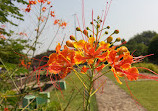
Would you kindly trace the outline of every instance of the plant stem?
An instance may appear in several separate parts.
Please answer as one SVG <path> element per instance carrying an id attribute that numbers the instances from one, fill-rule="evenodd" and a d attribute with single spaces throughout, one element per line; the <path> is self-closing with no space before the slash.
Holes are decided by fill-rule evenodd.
<path id="1" fill-rule="evenodd" d="M 94 70 L 95 69 L 94 65 L 96 61 L 96 59 L 95 59 L 91 69 L 90 81 L 89 79 L 90 86 L 88 92 L 88 96 L 87 100 L 86 107 L 85 111 L 90 111 L 90 104 L 91 100 L 90 102 L 91 98 L 91 93 L 93 89 L 93 84 Z"/>

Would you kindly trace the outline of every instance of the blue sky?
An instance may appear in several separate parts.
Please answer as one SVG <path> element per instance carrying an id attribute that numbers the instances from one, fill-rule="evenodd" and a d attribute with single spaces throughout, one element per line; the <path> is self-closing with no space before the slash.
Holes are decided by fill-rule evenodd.
<path id="1" fill-rule="evenodd" d="M 121 32 L 115 37 L 120 37 L 126 39 L 124 40 L 128 40 L 132 37 L 138 33 L 149 30 L 158 32 L 158 13 L 157 15 L 158 7 L 158 0 L 113 0 L 110 8 L 105 24 L 105 28 L 108 24 L 111 28 L 110 31 L 112 32 L 116 29 L 117 29 Z M 82 0 L 49 0 L 53 2 L 53 10 L 55 10 L 56 16 L 57 18 L 61 18 L 65 21 L 69 23 L 68 24 L 67 28 L 63 30 L 61 28 L 60 30 L 57 37 L 54 41 L 50 48 L 51 50 L 55 48 L 57 44 L 57 43 L 62 41 L 64 36 L 66 36 L 65 41 L 69 39 L 69 35 L 74 34 L 74 18 L 73 14 L 77 14 L 78 17 L 80 21 L 80 24 L 82 24 Z M 111 0 L 84 0 L 84 9 L 86 25 L 89 26 L 89 22 L 91 21 L 92 8 L 94 12 L 94 17 L 101 15 L 106 6 L 106 2 Z M 38 49 L 38 50 L 37 54 L 45 51 L 47 48 L 56 32 L 57 28 L 58 27 L 54 26 L 51 20 L 48 20 L 48 25 L 42 35 L 40 42 L 42 42 L 42 44 Z M 26 14 L 25 15 L 25 21 L 23 22 L 19 22 L 20 28 L 18 31 L 25 31 L 31 35 L 29 36 L 33 36 L 35 35 L 34 28 L 35 30 L 34 24 L 36 24 L 35 19 L 37 19 L 36 15 L 30 14 L 33 12 Z M 80 35 L 77 35 L 79 40 L 81 38 Z M 36 13 L 35 10 L 34 13 Z M 25 7 L 20 7 L 23 8 Z"/>

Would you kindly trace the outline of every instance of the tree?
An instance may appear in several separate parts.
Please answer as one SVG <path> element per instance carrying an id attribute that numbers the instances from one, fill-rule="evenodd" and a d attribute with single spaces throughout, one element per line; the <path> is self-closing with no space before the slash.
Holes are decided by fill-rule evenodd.
<path id="1" fill-rule="evenodd" d="M 146 45 L 147 47 L 149 45 L 150 41 L 157 33 L 153 31 L 145 31 L 141 33 L 136 35 L 130 39 L 127 43 L 127 44 L 131 44 L 132 45 L 134 43 L 142 43 Z"/>
<path id="2" fill-rule="evenodd" d="M 154 36 L 149 45 L 148 52 L 150 54 L 154 54 L 154 55 L 149 57 L 149 58 L 151 61 L 152 62 L 156 64 L 158 64 L 158 35 Z"/>
<path id="3" fill-rule="evenodd" d="M 26 55 L 23 51 L 29 48 L 31 49 L 29 50 L 34 50 L 34 48 L 30 46 L 28 42 L 30 41 L 26 40 L 16 39 L 11 39 L 3 40 L 5 39 L 0 39 L 0 50 L 1 48 L 0 53 L 0 57 L 4 62 L 16 64 L 19 63 L 20 60 L 22 56 L 20 55 Z"/>
<path id="4" fill-rule="evenodd" d="M 16 24 L 9 19 L 8 17 L 14 18 L 16 19 L 23 20 L 22 16 L 23 17 L 24 16 L 20 13 L 20 9 L 17 7 L 16 7 L 14 3 L 16 2 L 18 3 L 27 4 L 27 2 L 23 0 L 0 0 L 0 21 L 3 25 L 5 23 L 10 23 L 12 25 L 17 26 L 17 24 Z M 5 34 L 9 35 L 11 34 L 4 29 L 5 28 L 0 28 L 0 32 L 1 34 Z"/>
<path id="5" fill-rule="evenodd" d="M 147 55 L 148 53 L 148 47 L 152 38 L 157 34 L 156 32 L 152 31 L 145 31 L 141 33 L 136 35 L 130 39 L 127 43 L 127 44 L 124 45 L 127 46 L 131 53 L 135 52 L 134 53 L 134 56 Z"/>
<path id="6" fill-rule="evenodd" d="M 127 45 L 127 46 L 131 53 L 133 53 L 134 56 L 147 55 L 148 46 L 147 46 L 142 43 L 137 43 L 139 44 L 134 43 L 133 45 Z"/>

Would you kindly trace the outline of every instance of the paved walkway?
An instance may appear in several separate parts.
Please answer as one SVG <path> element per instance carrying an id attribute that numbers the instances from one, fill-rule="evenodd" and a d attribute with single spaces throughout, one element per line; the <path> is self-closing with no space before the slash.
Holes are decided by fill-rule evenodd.
<path id="1" fill-rule="evenodd" d="M 104 76 L 103 77 L 96 81 L 94 88 L 98 87 L 99 84 L 106 80 L 106 83 L 102 86 L 104 86 L 103 90 L 102 88 L 96 93 L 96 97 L 98 106 L 98 110 L 101 111 L 148 111 L 146 110 L 140 106 L 138 106 L 138 104 L 130 97 L 132 96 L 130 96 L 118 86 L 114 84 L 111 80 Z"/>

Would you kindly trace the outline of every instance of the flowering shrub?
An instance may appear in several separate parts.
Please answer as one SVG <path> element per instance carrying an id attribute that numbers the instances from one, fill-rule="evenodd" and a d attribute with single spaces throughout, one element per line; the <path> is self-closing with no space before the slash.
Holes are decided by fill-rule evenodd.
<path id="1" fill-rule="evenodd" d="M 114 39 L 113 35 L 119 33 L 119 30 L 114 30 L 112 34 L 108 35 L 109 34 L 107 30 L 109 30 L 111 26 L 104 27 L 105 18 L 103 22 L 99 15 L 96 20 L 92 18 L 92 20 L 90 23 L 92 26 L 92 30 L 88 27 L 84 28 L 82 31 L 80 27 L 75 28 L 79 32 L 80 32 L 83 39 L 79 40 L 78 41 L 74 35 L 70 35 L 70 40 L 66 41 L 66 45 L 65 45 L 63 50 L 61 50 L 62 45 L 59 42 L 56 48 L 56 52 L 51 54 L 48 61 L 46 65 L 40 67 L 40 64 L 44 57 L 42 57 L 39 63 L 39 68 L 33 67 L 33 72 L 31 68 L 34 58 L 30 59 L 24 56 L 21 62 L 21 66 L 28 70 L 28 73 L 25 75 L 26 79 L 25 84 L 31 75 L 36 74 L 37 82 L 31 86 L 30 91 L 26 83 L 24 88 L 16 87 L 18 94 L 16 95 L 20 96 L 20 101 L 26 94 L 30 93 L 30 92 L 35 84 L 40 85 L 40 73 L 41 69 L 46 69 L 49 73 L 47 71 L 47 76 L 50 75 L 50 79 L 53 80 L 51 75 L 57 75 L 61 78 L 65 78 L 72 70 L 74 72 L 80 81 L 83 85 L 84 89 L 84 95 L 87 97 L 84 97 L 84 111 L 90 111 L 90 105 L 92 96 L 104 85 L 100 84 L 97 89 L 93 90 L 95 81 L 97 80 L 110 71 L 112 71 L 118 83 L 122 84 L 119 78 L 123 77 L 129 80 L 129 81 L 133 81 L 137 80 L 141 76 L 144 78 L 153 79 L 157 79 L 157 77 L 147 76 L 141 75 L 138 70 L 136 67 L 132 67 L 132 64 L 140 61 L 146 56 L 137 57 L 133 57 L 125 46 L 121 46 L 123 43 L 119 45 L 114 44 L 121 41 L 120 36 Z M 52 10 L 50 10 L 52 6 L 50 1 L 46 0 L 30 0 L 28 5 L 24 12 L 30 12 L 33 6 L 38 4 L 40 5 L 40 15 L 36 18 L 38 18 L 38 24 L 36 29 L 37 33 L 34 41 L 32 45 L 33 49 L 32 48 L 33 52 L 32 56 L 34 56 L 37 42 L 45 26 L 41 27 L 40 26 L 41 23 L 47 23 L 48 17 L 49 16 L 55 18 L 55 12 Z M 68 24 L 62 20 L 56 19 L 53 21 L 55 25 L 59 25 L 59 27 L 65 28 Z M 29 36 L 25 33 L 20 31 L 19 36 Z M 41 13 L 45 13 L 48 8 L 48 16 L 44 16 Z M 5 98 L 10 94 L 7 94 L 1 97 L 3 103 L 3 98 Z M 0 38 L 5 39 L 5 37 L 0 33 Z M 101 71 L 106 68 L 107 70 L 101 74 Z M 4 111 L 8 111 L 8 109 L 5 105 Z M 13 80 L 11 75 L 9 76 L 15 85 L 16 85 Z M 37 69 L 40 72 L 36 72 Z M 13 95 L 15 97 L 15 91 Z M 54 37 L 52 41 L 53 43 Z M 100 40 L 103 39 L 103 41 Z"/>
<path id="2" fill-rule="evenodd" d="M 82 31 L 79 26 L 75 29 L 80 32 L 81 32 L 82 36 L 84 39 L 80 40 L 76 40 L 75 36 L 71 35 L 70 40 L 66 41 L 66 45 L 65 45 L 63 50 L 61 52 L 61 47 L 60 42 L 56 47 L 56 53 L 52 53 L 49 57 L 49 59 L 48 64 L 47 62 L 49 72 L 54 74 L 58 74 L 63 78 L 69 73 L 73 70 L 82 83 L 85 88 L 85 90 L 88 94 L 87 99 L 86 97 L 87 102 L 85 108 L 85 110 L 89 110 L 90 100 L 91 97 L 100 87 L 95 91 L 93 91 L 93 85 L 94 81 L 101 77 L 108 72 L 111 71 L 113 72 L 116 79 L 121 85 L 122 83 L 119 79 L 119 77 L 124 77 L 131 81 L 136 80 L 138 79 L 139 73 L 137 68 L 135 67 L 131 67 L 131 64 L 135 62 L 134 58 L 133 57 L 125 46 L 114 46 L 114 43 L 121 41 L 120 37 L 119 37 L 114 40 L 112 36 L 119 33 L 119 30 L 115 30 L 110 36 L 106 37 L 104 37 L 104 36 L 108 34 L 107 30 L 103 35 L 101 35 L 102 31 L 109 29 L 111 27 L 107 26 L 106 28 L 100 28 L 102 21 L 98 15 L 98 19 L 91 22 L 92 27 L 95 27 L 95 31 L 93 28 L 92 30 L 88 27 Z M 97 76 L 100 71 L 109 66 L 111 66 L 110 70 L 108 70 L 104 73 L 99 76 Z M 83 74 L 87 75 L 89 81 L 85 81 L 85 78 L 82 77 L 82 73 Z M 100 41 L 101 37 L 102 37 L 106 38 L 105 39 L 104 41 Z M 73 67 L 78 67 L 79 71 L 78 71 Z M 82 64 L 88 64 L 83 66 Z"/>

